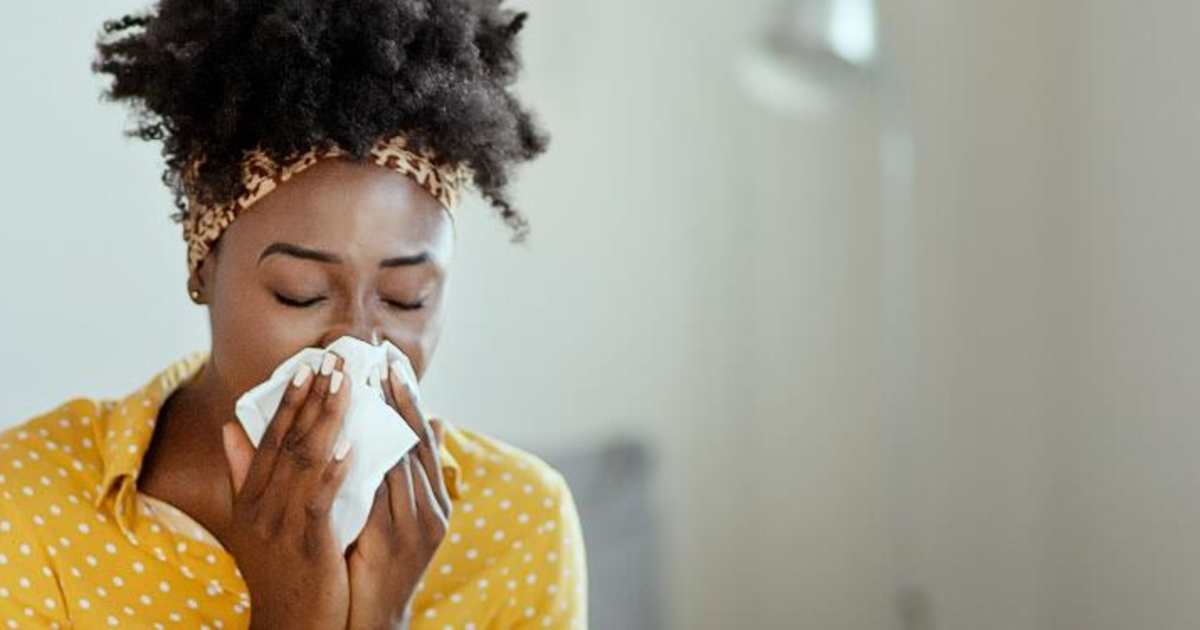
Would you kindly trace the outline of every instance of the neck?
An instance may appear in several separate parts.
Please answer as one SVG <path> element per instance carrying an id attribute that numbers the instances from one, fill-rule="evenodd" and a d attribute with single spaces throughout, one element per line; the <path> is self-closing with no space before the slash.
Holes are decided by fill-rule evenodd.
<path id="1" fill-rule="evenodd" d="M 193 379 L 181 386 L 171 397 L 170 409 L 165 410 L 174 425 L 175 432 L 198 435 L 216 436 L 219 445 L 222 425 L 237 418 L 234 412 L 237 396 L 226 387 L 214 369 L 211 358 L 203 366 Z"/>
<path id="2" fill-rule="evenodd" d="M 196 375 L 173 392 L 160 409 L 155 431 L 138 479 L 139 490 L 174 505 L 190 515 L 216 535 L 228 518 L 229 493 L 228 482 L 229 469 L 222 438 L 222 424 L 236 419 L 234 412 L 236 397 L 223 386 L 210 361 L 206 363 Z"/>

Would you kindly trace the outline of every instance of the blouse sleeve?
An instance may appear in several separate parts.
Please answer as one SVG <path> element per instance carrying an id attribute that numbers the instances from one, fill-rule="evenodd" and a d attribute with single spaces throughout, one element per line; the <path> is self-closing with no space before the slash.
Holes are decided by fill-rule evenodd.
<path id="1" fill-rule="evenodd" d="M 582 528 L 574 499 L 568 484 L 561 474 L 554 471 L 549 493 L 543 499 L 543 519 L 530 541 L 531 551 L 541 556 L 539 563 L 546 568 L 546 579 L 532 605 L 519 612 L 520 616 L 512 627 L 521 630 L 530 629 L 587 630 L 587 562 Z"/>
<path id="2" fill-rule="evenodd" d="M 52 548 L 39 538 L 31 516 L 13 504 L 12 498 L 0 499 L 0 628 L 68 628 L 65 600 L 49 553 Z"/>

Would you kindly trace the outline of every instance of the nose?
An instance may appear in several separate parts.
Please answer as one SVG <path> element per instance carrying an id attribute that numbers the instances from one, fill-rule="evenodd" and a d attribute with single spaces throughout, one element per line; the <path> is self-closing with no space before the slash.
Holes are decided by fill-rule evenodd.
<path id="1" fill-rule="evenodd" d="M 382 343 L 383 339 L 379 323 L 373 316 L 360 307 L 347 307 L 343 315 L 336 324 L 329 327 L 322 341 L 322 347 L 326 347 L 334 341 L 346 335 L 355 337 L 362 341 L 375 345 Z"/>
<path id="2" fill-rule="evenodd" d="M 335 329 L 331 329 L 322 341 L 321 347 L 327 347 L 338 339 L 344 336 L 350 335 L 373 345 L 378 345 L 382 343 L 382 337 L 378 331 L 373 329 L 368 331 L 351 332 L 343 328 Z"/>

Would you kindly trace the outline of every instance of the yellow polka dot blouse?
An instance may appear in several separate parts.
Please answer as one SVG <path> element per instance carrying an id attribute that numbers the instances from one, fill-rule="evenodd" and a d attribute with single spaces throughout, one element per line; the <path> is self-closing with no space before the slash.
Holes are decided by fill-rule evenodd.
<path id="1" fill-rule="evenodd" d="M 121 400 L 71 399 L 52 411 L 0 432 L 0 628 L 248 628 L 253 605 L 234 559 L 204 527 L 173 505 L 137 491 L 136 479 L 162 403 L 182 383 L 198 372 L 209 352 L 199 350 L 167 367 L 140 389 Z M 541 459 L 520 449 L 447 422 L 442 450 L 443 472 L 453 504 L 450 527 L 414 596 L 412 629 L 423 630 L 506 628 L 586 628 L 587 586 L 584 542 L 574 500 L 564 478 Z"/>

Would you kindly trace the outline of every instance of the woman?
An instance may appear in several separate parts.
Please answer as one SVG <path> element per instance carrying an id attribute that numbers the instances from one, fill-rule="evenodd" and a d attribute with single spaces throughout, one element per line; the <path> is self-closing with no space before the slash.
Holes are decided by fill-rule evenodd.
<path id="1" fill-rule="evenodd" d="M 504 194 L 510 167 L 544 152 L 547 138 L 508 90 L 518 69 L 515 38 L 526 16 L 501 9 L 499 0 L 163 1 L 149 12 L 105 24 L 95 69 L 113 78 L 107 97 L 132 104 L 140 117 L 132 136 L 161 141 L 187 247 L 189 293 L 210 315 L 212 346 L 169 365 L 138 390 L 116 400 L 75 398 L 0 435 L 0 618 L 8 627 L 381 628 L 586 628 L 586 560 L 576 507 L 563 477 L 535 455 L 448 422 L 426 417 L 416 392 L 391 371 L 386 398 L 422 440 L 384 477 L 363 532 L 344 553 L 334 543 L 329 518 L 331 500 L 354 453 L 333 447 L 351 390 L 342 386 L 341 358 L 328 353 L 319 372 L 298 371 L 257 450 L 234 417 L 234 401 L 296 352 L 350 335 L 371 343 L 392 342 L 408 356 L 419 379 L 431 361 L 445 318 L 444 297 L 455 244 L 453 214 L 464 185 L 473 184 L 521 238 L 527 226 Z"/>

